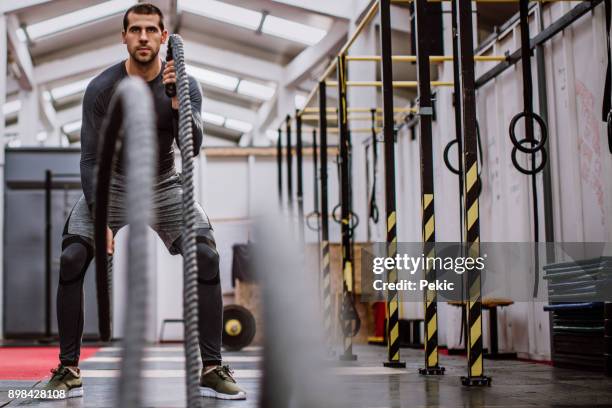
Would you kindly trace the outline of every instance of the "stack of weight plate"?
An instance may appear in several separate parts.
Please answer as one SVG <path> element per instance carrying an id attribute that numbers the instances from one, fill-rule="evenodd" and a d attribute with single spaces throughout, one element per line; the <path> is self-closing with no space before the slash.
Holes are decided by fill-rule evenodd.
<path id="1" fill-rule="evenodd" d="M 544 278 L 548 283 L 549 305 L 545 306 L 544 310 L 552 312 L 552 359 L 555 366 L 587 369 L 601 371 L 605 366 L 605 358 L 609 353 L 605 351 L 604 342 L 604 300 L 610 300 L 610 290 L 612 279 L 612 258 L 601 257 L 593 259 L 551 264 L 544 267 Z"/>

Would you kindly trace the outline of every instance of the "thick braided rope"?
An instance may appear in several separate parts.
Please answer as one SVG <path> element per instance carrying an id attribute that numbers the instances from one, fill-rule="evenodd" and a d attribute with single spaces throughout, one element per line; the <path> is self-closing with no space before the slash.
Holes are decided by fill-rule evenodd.
<path id="1" fill-rule="evenodd" d="M 182 160 L 183 192 L 183 214 L 184 230 L 182 238 L 182 242 L 184 273 L 184 326 L 186 369 L 187 407 L 200 407 L 201 399 L 199 393 L 199 360 L 197 270 L 195 233 L 195 222 L 196 218 L 193 179 L 193 154 L 192 113 L 190 97 L 189 82 L 186 71 L 182 38 L 174 33 L 170 38 L 175 65 L 177 82 L 176 84 L 179 103 L 179 142 Z"/>
<path id="2" fill-rule="evenodd" d="M 117 400 L 114 406 L 123 407 L 138 407 L 142 405 L 142 385 L 141 372 L 148 318 L 148 289 L 149 257 L 147 241 L 147 228 L 152 219 L 152 190 L 157 154 L 157 138 L 153 122 L 149 119 L 154 111 L 152 97 L 148 88 L 141 79 L 127 78 L 120 83 L 109 105 L 109 113 L 105 119 L 101 140 L 102 146 L 98 160 L 96 203 L 102 207 L 96 209 L 97 213 L 102 215 L 96 217 L 96 258 L 103 263 L 107 260 L 106 251 L 106 237 L 108 190 L 114 160 L 117 150 L 120 122 L 124 132 L 124 159 L 127 169 L 127 221 L 130 226 L 130 233 L 128 243 L 128 262 L 126 311 L 121 368 L 121 374 L 118 384 Z"/>

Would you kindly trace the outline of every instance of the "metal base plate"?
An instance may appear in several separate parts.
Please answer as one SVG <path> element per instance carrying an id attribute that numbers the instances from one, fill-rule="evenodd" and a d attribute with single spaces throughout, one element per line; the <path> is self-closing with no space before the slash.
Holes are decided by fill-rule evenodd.
<path id="1" fill-rule="evenodd" d="M 384 367 L 393 368 L 405 368 L 406 366 L 405 362 L 401 361 L 389 361 L 383 363 Z"/>
<path id="2" fill-rule="evenodd" d="M 444 375 L 445 371 L 445 367 L 432 367 L 428 368 L 420 368 L 418 372 L 422 375 Z"/>
<path id="3" fill-rule="evenodd" d="M 461 380 L 462 385 L 467 386 L 491 386 L 491 384 L 492 378 L 490 377 L 485 376 L 475 377 L 469 377 L 463 376 L 462 375 Z"/>

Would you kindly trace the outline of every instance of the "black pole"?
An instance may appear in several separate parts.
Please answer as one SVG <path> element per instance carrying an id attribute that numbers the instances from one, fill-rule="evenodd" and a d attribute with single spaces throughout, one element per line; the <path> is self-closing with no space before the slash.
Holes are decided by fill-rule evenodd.
<path id="1" fill-rule="evenodd" d="M 341 208 L 342 263 L 343 279 L 343 308 L 345 312 L 342 317 L 343 333 L 343 353 L 340 357 L 341 360 L 356 360 L 357 358 L 352 352 L 352 319 L 348 319 L 347 310 L 349 302 L 353 303 L 353 262 L 351 250 L 351 223 L 354 221 L 351 216 L 350 201 L 350 173 L 349 166 L 350 136 L 348 126 L 346 72 L 346 65 L 345 54 L 337 57 L 338 87 L 338 121 L 340 141 L 340 188 L 341 198 L 340 202 Z"/>
<path id="2" fill-rule="evenodd" d="M 316 129 L 313 129 L 312 132 L 313 159 L 313 179 L 314 183 L 313 188 L 313 201 L 314 206 L 313 207 L 315 213 L 319 218 L 320 216 L 319 212 L 320 208 L 319 202 L 318 167 L 318 160 L 317 137 L 317 133 Z"/>
<path id="3" fill-rule="evenodd" d="M 282 131 L 279 126 L 278 130 L 277 147 L 277 160 L 278 192 L 279 205 L 282 207 Z"/>
<path id="4" fill-rule="evenodd" d="M 303 160 L 302 141 L 302 119 L 298 109 L 296 111 L 296 148 L 297 170 L 297 192 L 298 214 L 298 230 L 300 242 L 304 243 L 305 239 L 304 230 L 304 216 L 303 193 Z"/>
<path id="5" fill-rule="evenodd" d="M 51 338 L 51 311 L 52 307 L 51 302 L 51 289 L 52 269 L 51 250 L 52 228 L 51 212 L 52 186 L 52 174 L 51 170 L 46 170 L 45 173 L 45 338 Z"/>
<path id="6" fill-rule="evenodd" d="M 287 201 L 288 209 L 288 213 L 291 219 L 292 215 L 293 205 L 292 197 L 293 193 L 292 184 L 292 157 L 291 124 L 291 118 L 288 114 L 286 117 L 286 144 L 287 166 L 287 191 L 288 203 Z"/>
<path id="7" fill-rule="evenodd" d="M 327 151 L 327 106 L 326 85 L 325 81 L 319 81 L 319 101 L 320 151 L 321 214 L 321 263 L 323 287 L 323 299 L 324 309 L 323 311 L 324 329 L 328 348 L 331 352 L 332 330 L 332 312 L 330 262 L 329 247 L 329 213 L 328 192 Z"/>
<path id="8" fill-rule="evenodd" d="M 463 150 L 462 145 L 461 102 L 459 55 L 458 33 L 457 20 L 457 3 L 453 1 L 451 5 L 452 25 L 452 33 L 453 63 L 454 93 L 453 97 L 455 120 L 455 132 L 457 143 L 457 156 L 458 160 L 457 169 L 459 173 L 458 177 L 459 187 L 459 208 L 460 236 L 462 242 L 463 240 L 463 211 L 462 207 L 463 197 L 463 165 L 462 154 Z"/>
<path id="9" fill-rule="evenodd" d="M 463 0 L 453 0 L 457 2 L 459 42 L 459 53 L 461 73 L 462 123 L 463 134 L 464 188 L 465 233 L 468 256 L 476 260 L 480 255 L 479 196 L 477 146 L 476 111 L 474 59 L 473 44 L 473 29 L 472 2 Z M 468 370 L 467 376 L 461 378 L 462 384 L 467 386 L 484 385 L 490 385 L 491 378 L 484 376 L 482 326 L 481 277 L 479 271 L 473 270 L 467 273 L 468 289 L 468 300 L 466 305 L 468 328 L 467 332 Z"/>
<path id="10" fill-rule="evenodd" d="M 417 79 L 418 83 L 420 140 L 422 225 L 423 253 L 428 258 L 435 258 L 435 218 L 433 144 L 432 122 L 433 110 L 430 85 L 430 43 L 435 34 L 428 23 L 428 13 L 431 13 L 427 0 L 415 0 L 415 29 L 417 52 Z M 439 366 L 437 322 L 437 294 L 435 290 L 425 289 L 424 294 L 425 317 L 424 321 L 425 335 L 425 366 L 418 371 L 423 375 L 444 375 L 444 368 Z M 424 268 L 424 278 L 431 283 L 436 283 L 436 268 Z"/>
<path id="11" fill-rule="evenodd" d="M 383 120 L 385 171 L 386 216 L 387 232 L 386 242 L 387 246 L 387 255 L 393 259 L 397 256 L 396 207 L 395 174 L 395 135 L 394 120 L 393 87 L 391 32 L 391 0 L 380 0 L 380 27 L 381 49 L 382 53 L 381 62 L 383 105 Z M 387 290 L 387 314 L 388 318 L 387 327 L 388 359 L 384 364 L 386 367 L 405 368 L 405 363 L 400 360 L 399 317 L 399 298 L 397 290 Z M 388 282 L 397 282 L 397 270 L 393 269 L 388 272 Z"/>

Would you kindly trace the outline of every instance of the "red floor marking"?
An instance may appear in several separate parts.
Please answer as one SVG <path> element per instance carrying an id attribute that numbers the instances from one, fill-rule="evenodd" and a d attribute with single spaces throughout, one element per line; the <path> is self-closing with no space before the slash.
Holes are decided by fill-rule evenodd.
<path id="1" fill-rule="evenodd" d="M 7 347 L 5 348 L 0 348 L 0 380 L 38 380 L 50 376 L 50 369 L 56 367 L 59 363 L 58 357 L 59 351 L 59 347 Z M 83 347 L 81 350 L 81 362 L 92 356 L 99 350 L 99 347 Z"/>

